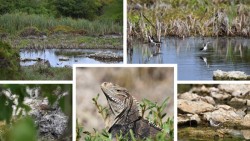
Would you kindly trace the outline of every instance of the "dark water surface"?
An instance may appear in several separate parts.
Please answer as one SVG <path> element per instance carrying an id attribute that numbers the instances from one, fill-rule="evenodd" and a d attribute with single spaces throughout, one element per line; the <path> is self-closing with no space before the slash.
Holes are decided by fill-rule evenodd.
<path id="1" fill-rule="evenodd" d="M 178 64 L 178 80 L 212 80 L 213 75 L 213 71 L 217 70 L 228 71 L 242 71 L 250 75 L 250 39 L 237 37 L 231 38 L 226 38 L 222 37 L 218 38 L 203 38 L 192 37 L 183 39 L 177 38 L 170 38 L 162 39 L 162 43 L 160 48 L 153 45 L 137 42 L 133 42 L 133 53 L 128 54 L 128 63 L 139 64 Z M 204 45 L 207 41 L 212 42 L 208 46 L 208 51 L 199 51 Z"/>
<path id="2" fill-rule="evenodd" d="M 118 50 L 104 49 L 106 50 L 100 49 L 54 49 L 34 50 L 27 50 L 23 49 L 21 50 L 20 51 L 20 55 L 21 59 L 35 59 L 39 58 L 44 59 L 49 61 L 52 67 L 56 67 L 73 66 L 73 64 L 94 64 L 113 63 L 122 63 L 122 61 L 118 62 L 117 61 L 111 62 L 106 62 L 98 60 L 94 60 L 96 59 L 86 57 L 86 55 L 93 53 L 104 52 L 108 52 L 117 54 L 122 56 L 123 51 L 122 50 Z M 28 66 L 32 65 L 36 63 L 36 61 L 24 61 L 26 62 L 21 62 L 21 66 Z M 56 54 L 56 52 L 67 53 L 77 53 L 79 54 L 75 55 L 66 56 L 62 54 Z M 67 59 L 63 61 L 58 59 Z"/>

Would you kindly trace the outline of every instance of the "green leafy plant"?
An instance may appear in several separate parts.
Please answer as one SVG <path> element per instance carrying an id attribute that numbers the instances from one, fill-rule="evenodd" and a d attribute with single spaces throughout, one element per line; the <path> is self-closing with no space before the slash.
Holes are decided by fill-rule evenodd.
<path id="1" fill-rule="evenodd" d="M 5 80 L 20 79 L 20 75 L 19 73 L 20 71 L 19 56 L 20 58 L 18 50 L 13 48 L 7 43 L 0 41 L 0 71 L 1 75 L 0 78 L 1 80 Z"/>
<path id="2" fill-rule="evenodd" d="M 164 110 L 168 104 L 168 102 L 169 98 L 167 98 L 160 104 L 154 103 L 149 100 L 145 99 L 140 103 L 140 108 L 145 118 L 150 120 L 157 125 L 163 129 L 162 132 L 158 133 L 155 139 L 148 138 L 145 140 L 149 141 L 154 140 L 159 140 L 172 141 L 174 137 L 173 118 L 163 118 L 168 114 L 164 113 Z M 76 131 L 77 129 L 77 140 L 79 140 L 83 136 L 86 141 L 103 140 L 107 141 L 111 141 L 113 140 L 111 134 L 109 133 L 104 129 L 100 132 L 99 132 L 94 129 L 94 132 L 92 133 L 88 131 L 83 131 L 81 134 L 79 131 L 84 128 L 78 125 Z M 107 113 L 107 109 L 99 104 L 98 103 L 99 94 L 97 94 L 97 96 L 92 99 L 94 104 L 97 108 L 102 117 L 105 118 Z M 118 136 L 115 136 L 116 140 L 123 141 L 129 140 L 128 139 L 130 135 L 130 140 L 135 141 L 137 140 L 134 136 L 133 132 L 130 130 L 130 134 L 124 137 L 122 135 Z"/>

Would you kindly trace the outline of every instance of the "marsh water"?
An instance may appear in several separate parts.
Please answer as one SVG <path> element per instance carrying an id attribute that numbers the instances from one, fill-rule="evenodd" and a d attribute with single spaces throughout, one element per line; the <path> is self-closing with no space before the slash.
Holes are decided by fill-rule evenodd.
<path id="1" fill-rule="evenodd" d="M 122 50 L 102 49 L 51 49 L 37 50 L 27 49 L 24 49 L 20 50 L 20 55 L 21 59 L 30 59 L 28 60 L 40 58 L 41 59 L 47 60 L 49 61 L 51 66 L 54 67 L 60 67 L 69 66 L 73 66 L 73 64 L 93 64 L 112 63 L 122 63 L 122 61 L 113 61 L 106 62 L 101 60 L 97 60 L 92 58 L 87 57 L 87 55 L 95 53 L 103 52 L 110 53 L 114 53 L 120 56 L 122 56 Z M 22 61 L 21 64 L 21 66 L 28 66 L 32 65 L 36 63 L 36 61 Z"/>
<path id="2" fill-rule="evenodd" d="M 162 43 L 160 47 L 136 41 L 132 43 L 133 51 L 128 54 L 128 63 L 139 64 L 178 64 L 178 80 L 212 80 L 213 75 L 213 71 L 217 70 L 228 71 L 242 71 L 250 75 L 250 39 L 237 37 L 231 38 L 226 38 L 222 37 L 216 38 L 203 38 L 191 37 L 183 39 L 177 38 L 169 38 L 161 39 Z M 200 51 L 206 42 L 209 42 L 207 51 Z"/>

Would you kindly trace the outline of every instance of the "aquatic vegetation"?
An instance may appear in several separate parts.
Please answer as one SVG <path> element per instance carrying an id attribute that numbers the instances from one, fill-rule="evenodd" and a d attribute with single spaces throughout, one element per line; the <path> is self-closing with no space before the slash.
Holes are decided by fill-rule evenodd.
<path id="1" fill-rule="evenodd" d="M 154 3 L 150 3 L 150 1 L 136 0 L 137 3 L 129 1 L 128 18 L 128 37 L 133 36 L 146 40 L 147 35 L 155 35 L 158 39 L 162 36 L 175 36 L 183 38 L 183 37 L 196 36 L 239 36 L 250 37 L 250 4 L 244 1 L 239 2 L 237 1 L 232 2 L 224 1 L 196 0 L 170 0 L 158 1 Z"/>
<path id="2" fill-rule="evenodd" d="M 88 36 L 84 36 L 86 37 L 81 37 L 77 39 L 80 44 L 82 43 L 87 44 L 91 46 L 99 45 L 106 46 L 110 46 L 108 45 L 112 46 L 117 47 L 119 48 L 119 46 L 121 50 L 122 48 L 122 38 L 120 37 L 116 38 L 108 37 L 101 37 L 95 38 Z"/>
<path id="3" fill-rule="evenodd" d="M 43 33 L 40 31 L 35 27 L 28 27 L 24 28 L 21 32 L 20 30 L 20 37 L 36 36 L 41 36 L 42 34 L 46 34 L 44 33 Z"/>
<path id="4" fill-rule="evenodd" d="M 46 36 L 46 38 L 41 37 L 37 37 L 29 36 L 33 38 L 18 38 L 14 37 L 10 39 L 6 39 L 5 41 L 11 44 L 12 47 L 19 48 L 34 49 L 55 48 L 83 48 L 89 48 L 93 49 L 95 48 L 102 49 L 106 48 L 113 49 L 122 49 L 123 47 L 123 39 L 121 36 L 113 37 L 108 35 L 99 37 L 87 36 L 78 35 L 66 34 L 54 34 Z M 58 33 L 61 32 L 58 29 Z"/>
<path id="5" fill-rule="evenodd" d="M 68 26 L 58 25 L 59 26 L 52 27 L 49 29 L 49 33 L 51 34 L 56 33 L 69 33 L 73 31 L 74 29 L 72 27 Z"/>
<path id="6" fill-rule="evenodd" d="M 27 67 L 22 67 L 22 75 L 25 76 L 21 79 L 26 80 L 72 80 L 72 68 L 59 68 L 55 67 L 45 68 L 35 68 L 31 66 Z"/>
<path id="7" fill-rule="evenodd" d="M 68 57 L 73 56 L 85 55 L 84 54 L 83 52 L 75 51 L 69 51 L 71 52 L 67 51 L 55 51 L 55 55 L 60 56 L 60 55 L 63 56 L 70 56 Z"/>

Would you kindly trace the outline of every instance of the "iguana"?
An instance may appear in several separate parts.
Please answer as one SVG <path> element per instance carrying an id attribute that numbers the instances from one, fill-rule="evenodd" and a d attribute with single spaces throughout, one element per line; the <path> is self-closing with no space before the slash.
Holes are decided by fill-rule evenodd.
<path id="1" fill-rule="evenodd" d="M 114 84 L 109 82 L 105 82 L 101 84 L 101 88 L 103 92 L 106 97 L 109 107 L 107 116 L 105 120 L 107 129 L 108 129 L 108 132 L 112 134 L 112 137 L 116 137 L 114 136 L 119 135 L 122 133 L 122 136 L 129 135 L 130 128 L 132 130 L 135 138 L 139 139 L 143 139 L 149 137 L 154 137 L 159 131 L 160 133 L 162 129 L 161 129 L 142 117 L 141 116 L 138 107 L 138 102 L 132 97 L 127 89 Z"/>

